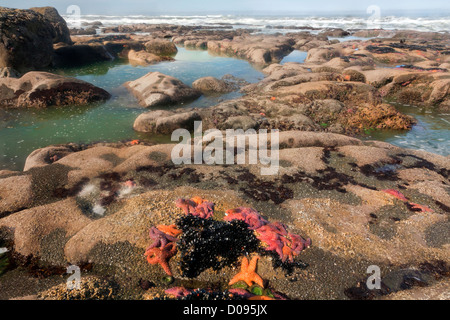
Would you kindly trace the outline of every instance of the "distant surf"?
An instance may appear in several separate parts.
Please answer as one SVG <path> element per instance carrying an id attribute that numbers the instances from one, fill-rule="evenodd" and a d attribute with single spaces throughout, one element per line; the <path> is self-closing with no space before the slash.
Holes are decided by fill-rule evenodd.
<path id="1" fill-rule="evenodd" d="M 155 16 L 139 15 L 118 16 L 108 15 L 81 15 L 79 19 L 69 15 L 64 15 L 69 27 L 73 27 L 86 25 L 96 21 L 101 22 L 104 27 L 135 24 L 168 24 L 192 26 L 204 26 L 219 27 L 228 26 L 231 28 L 242 28 L 257 29 L 269 32 L 274 29 L 297 30 L 308 29 L 319 30 L 327 28 L 340 28 L 345 30 L 381 28 L 387 30 L 410 30 L 423 31 L 446 32 L 450 32 L 450 15 L 446 16 L 433 17 L 427 16 L 422 17 L 394 16 L 383 16 L 376 20 L 372 20 L 368 19 L 369 16 L 259 16 L 241 15 L 159 15 Z"/>

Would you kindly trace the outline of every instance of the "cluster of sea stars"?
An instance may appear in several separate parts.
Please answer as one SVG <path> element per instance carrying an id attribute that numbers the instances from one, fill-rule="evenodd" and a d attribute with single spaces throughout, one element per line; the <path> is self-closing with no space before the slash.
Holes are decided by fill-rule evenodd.
<path id="1" fill-rule="evenodd" d="M 396 190 L 392 189 L 386 189 L 381 191 L 387 193 L 400 200 L 404 202 L 408 208 L 412 211 L 421 212 L 433 212 L 433 210 L 426 206 L 411 202 L 400 192 Z"/>
<path id="2" fill-rule="evenodd" d="M 304 239 L 300 236 L 287 231 L 287 227 L 283 224 L 279 222 L 275 222 L 271 223 L 265 219 L 255 210 L 251 208 L 240 207 L 239 208 L 226 211 L 225 221 L 231 221 L 236 219 L 245 221 L 248 225 L 250 229 L 254 231 L 258 239 L 266 245 L 266 251 L 275 251 L 284 263 L 288 258 L 290 262 L 294 262 L 294 256 L 298 255 L 303 250 L 311 245 L 311 239 Z"/>
<path id="3" fill-rule="evenodd" d="M 175 238 L 182 232 L 180 230 L 176 229 L 175 225 L 165 226 L 167 225 L 159 225 L 159 226 L 151 228 L 149 232 L 149 236 L 153 241 L 151 245 L 147 249 L 145 253 L 147 260 L 150 264 L 160 264 L 161 266 L 167 274 L 167 275 L 172 276 L 172 273 L 170 268 L 169 261 L 177 252 L 176 241 L 179 239 Z"/>
<path id="4" fill-rule="evenodd" d="M 245 282 L 251 288 L 255 283 L 262 288 L 264 288 L 264 284 L 263 280 L 256 272 L 257 262 L 260 256 L 254 256 L 249 263 L 248 257 L 243 257 L 241 265 L 241 271 L 237 274 L 230 280 L 229 285 L 232 285 L 240 281 Z M 264 294 L 254 294 L 245 289 L 239 288 L 232 288 L 227 291 L 234 297 L 238 297 L 250 300 L 266 300 L 285 299 L 284 297 L 276 293 L 271 293 L 272 296 L 268 296 Z M 185 298 L 195 293 L 195 290 L 187 289 L 183 287 L 173 287 L 165 291 L 166 294 L 173 296 L 176 298 Z"/>
<path id="5" fill-rule="evenodd" d="M 176 201 L 176 206 L 184 211 L 187 215 L 190 214 L 202 218 L 206 219 L 212 217 L 214 210 L 214 203 L 208 201 L 199 197 L 194 197 L 190 199 L 185 199 L 181 198 Z"/>

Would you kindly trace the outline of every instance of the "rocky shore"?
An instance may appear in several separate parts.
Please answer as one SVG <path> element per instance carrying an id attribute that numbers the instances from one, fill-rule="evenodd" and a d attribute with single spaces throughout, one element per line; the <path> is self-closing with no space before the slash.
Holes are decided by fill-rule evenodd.
<path id="1" fill-rule="evenodd" d="M 179 127 L 193 131 L 194 121 L 202 121 L 203 129 L 266 129 L 279 131 L 280 165 L 277 175 L 261 176 L 260 165 L 175 165 L 170 158 L 174 144 L 154 144 L 138 140 L 114 143 L 53 145 L 36 150 L 28 156 L 23 171 L 0 170 L 0 247 L 9 250 L 0 254 L 0 298 L 67 299 L 166 299 L 187 296 L 200 287 L 203 297 L 265 298 L 280 299 L 399 299 L 446 296 L 442 289 L 449 277 L 450 158 L 422 151 L 401 148 L 384 142 L 360 139 L 355 136 L 378 130 L 409 130 L 416 120 L 398 111 L 388 102 L 399 102 L 447 112 L 450 107 L 450 35 L 407 31 L 388 33 L 381 30 L 326 30 L 318 34 L 305 32 L 270 35 L 252 34 L 251 30 L 163 25 L 140 25 L 103 28 L 103 34 L 70 35 L 66 24 L 53 8 L 35 8 L 28 10 L 0 8 L 0 108 L 37 108 L 85 104 L 110 99 L 111 93 L 83 81 L 50 72 L 56 68 L 80 66 L 115 59 L 126 59 L 130 64 L 145 65 L 173 61 L 178 46 L 246 60 L 264 72 L 264 79 L 250 84 L 230 76 L 219 79 L 208 77 L 198 79 L 190 86 L 175 78 L 155 71 L 123 85 L 145 110 L 129 125 L 140 133 L 169 135 Z M 246 236 L 250 259 L 258 254 L 257 272 L 263 286 L 229 284 L 238 272 L 243 257 L 234 255 L 238 245 L 228 247 L 220 234 L 230 232 L 230 227 Z M 179 108 L 180 104 L 194 100 L 203 95 L 219 95 L 240 90 L 242 96 L 205 108 Z M 82 289 L 67 291 L 64 276 L 68 265 L 81 266 Z M 382 288 L 370 291 L 366 286 L 367 268 L 374 265 L 382 270 Z M 203 268 L 201 254 L 188 263 L 186 253 L 209 251 L 219 262 L 211 268 Z M 308 51 L 305 63 L 280 63 L 293 50 Z M 226 217 L 241 211 L 253 213 L 251 222 L 229 222 Z M 221 231 L 194 244 L 186 239 L 209 228 Z M 344 37 L 350 34 L 378 38 L 338 42 L 327 37 Z M 266 234 L 252 227 L 255 219 L 277 234 Z M 26 286 L 19 288 L 13 284 L 19 277 Z M 148 249 L 160 258 L 151 258 Z M 223 257 L 223 250 L 233 252 Z"/>

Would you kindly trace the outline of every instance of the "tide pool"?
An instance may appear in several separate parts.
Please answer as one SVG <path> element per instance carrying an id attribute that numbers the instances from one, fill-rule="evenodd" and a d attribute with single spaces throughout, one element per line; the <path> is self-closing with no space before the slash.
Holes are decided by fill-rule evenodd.
<path id="1" fill-rule="evenodd" d="M 203 50 L 188 50 L 180 47 L 174 61 L 160 63 L 148 66 L 132 66 L 125 60 L 118 60 L 96 64 L 80 68 L 52 70 L 52 72 L 81 79 L 103 88 L 112 93 L 112 98 L 104 103 L 97 103 L 84 106 L 68 106 L 60 108 L 34 109 L 18 109 L 0 110 L 0 169 L 22 170 L 27 156 L 36 149 L 56 144 L 76 143 L 113 142 L 138 139 L 158 143 L 170 143 L 170 137 L 135 132 L 132 127 L 135 119 L 142 113 L 149 110 L 138 105 L 136 99 L 121 85 L 126 82 L 137 79 L 152 71 L 157 71 L 177 78 L 189 85 L 198 78 L 209 76 L 219 78 L 229 74 L 254 84 L 265 76 L 246 61 L 234 58 L 214 56 Z M 394 104 L 399 111 L 414 116 L 418 123 L 409 131 L 394 131 L 372 132 L 370 136 L 362 138 L 381 140 L 403 147 L 428 151 L 447 156 L 450 152 L 450 115 L 431 111 L 416 107 Z M 167 108 L 194 107 L 207 107 L 216 105 L 222 101 L 239 97 L 242 94 L 236 91 L 224 95 L 202 96 L 193 102 L 175 105 Z M 302 63 L 306 57 L 306 52 L 295 50 L 279 63 L 295 62 Z"/>
<path id="2" fill-rule="evenodd" d="M 251 83 L 256 82 L 263 78 L 263 74 L 254 68 L 246 61 L 227 57 L 220 57 L 211 55 L 206 51 L 191 51 L 180 47 L 174 61 L 160 63 L 148 66 L 132 66 L 125 60 L 100 63 L 80 68 L 51 70 L 55 73 L 73 77 L 89 82 L 108 91 L 112 94 L 112 98 L 106 102 L 82 106 L 69 106 L 58 108 L 36 109 L 19 109 L 0 110 L 0 169 L 22 170 L 26 158 L 33 150 L 55 144 L 78 143 L 111 142 L 134 139 L 149 140 L 156 142 L 169 142 L 170 138 L 166 137 L 152 136 L 136 132 L 132 128 L 134 121 L 138 115 L 149 110 L 138 105 L 136 99 L 121 85 L 126 82 L 137 79 L 152 71 L 157 71 L 177 78 L 189 85 L 198 78 L 209 76 L 220 78 L 227 74 L 243 79 Z M 189 107 L 207 107 L 215 105 L 224 100 L 240 97 L 240 93 L 236 91 L 220 96 L 202 96 L 193 102 L 171 106 L 170 108 Z"/>

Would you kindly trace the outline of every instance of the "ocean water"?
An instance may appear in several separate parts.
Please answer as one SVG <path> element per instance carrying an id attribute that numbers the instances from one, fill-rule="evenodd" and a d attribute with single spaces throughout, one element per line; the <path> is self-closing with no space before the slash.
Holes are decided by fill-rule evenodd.
<path id="1" fill-rule="evenodd" d="M 221 27 L 258 29 L 258 31 L 267 33 L 280 32 L 310 31 L 316 33 L 325 28 L 341 28 L 345 30 L 358 29 L 381 29 L 391 30 L 395 29 L 402 30 L 435 31 L 450 31 L 450 13 L 446 12 L 430 15 L 422 13 L 408 15 L 400 14 L 394 15 L 390 13 L 386 14 L 380 9 L 380 15 L 373 16 L 376 12 L 365 13 L 356 15 L 352 14 L 345 14 L 333 16 L 313 15 L 281 15 L 277 16 L 269 15 L 264 16 L 223 14 L 213 15 L 130 15 L 126 16 L 110 15 L 84 15 L 76 16 L 67 14 L 63 16 L 68 23 L 69 27 L 79 27 L 86 23 L 100 21 L 104 27 L 132 24 L 168 24 L 194 26 L 202 25 L 212 27 Z"/>

